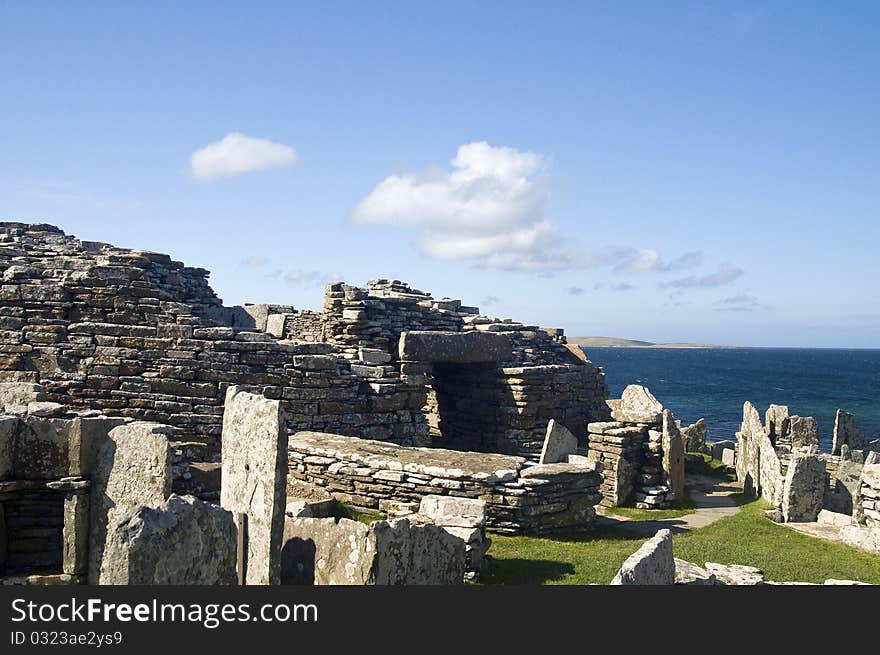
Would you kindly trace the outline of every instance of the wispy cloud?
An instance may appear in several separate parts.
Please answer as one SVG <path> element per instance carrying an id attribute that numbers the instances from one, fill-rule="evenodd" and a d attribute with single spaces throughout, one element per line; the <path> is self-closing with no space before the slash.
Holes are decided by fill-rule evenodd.
<path id="1" fill-rule="evenodd" d="M 193 152 L 189 160 L 190 175 L 197 180 L 206 181 L 222 177 L 269 169 L 293 166 L 297 160 L 297 153 L 292 147 L 282 144 L 233 132 L 216 142 L 210 144 Z"/>
<path id="2" fill-rule="evenodd" d="M 744 271 L 740 268 L 731 264 L 724 264 L 719 266 L 716 272 L 704 275 L 694 275 L 662 283 L 658 286 L 662 288 L 684 289 L 699 288 L 711 288 L 725 285 L 730 283 L 741 277 Z"/>
<path id="3" fill-rule="evenodd" d="M 617 283 L 613 284 L 607 284 L 602 282 L 598 282 L 593 285 L 593 289 L 598 291 L 606 288 L 612 291 L 616 291 L 621 292 L 629 291 L 635 289 L 636 287 L 630 283 L 626 282 Z"/>
<path id="4" fill-rule="evenodd" d="M 486 307 L 498 304 L 500 301 L 500 297 L 493 295 L 489 295 L 484 297 L 480 305 L 482 307 Z"/>
<path id="5" fill-rule="evenodd" d="M 761 304 L 756 296 L 748 294 L 742 294 L 728 297 L 715 302 L 714 307 L 715 311 L 742 312 L 750 312 L 765 309 L 765 305 Z"/>
<path id="6" fill-rule="evenodd" d="M 337 273 L 330 273 L 318 271 L 295 270 L 291 270 L 284 273 L 282 277 L 285 283 L 292 285 L 304 287 L 318 287 L 323 286 L 331 282 L 336 282 L 342 279 L 342 276 Z"/>
<path id="7" fill-rule="evenodd" d="M 580 287 L 572 286 L 574 287 L 569 287 L 565 290 L 571 295 L 578 296 L 585 294 L 585 290 Z"/>

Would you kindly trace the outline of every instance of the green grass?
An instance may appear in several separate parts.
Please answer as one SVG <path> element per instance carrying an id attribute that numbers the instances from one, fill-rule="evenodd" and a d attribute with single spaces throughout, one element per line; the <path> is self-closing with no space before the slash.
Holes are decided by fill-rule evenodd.
<path id="1" fill-rule="evenodd" d="M 334 513 L 335 518 L 346 518 L 360 522 L 368 525 L 375 521 L 383 520 L 387 518 L 386 514 L 379 512 L 371 512 L 362 510 L 337 501 Z"/>
<path id="2" fill-rule="evenodd" d="M 708 527 L 673 536 L 674 556 L 702 565 L 707 561 L 755 566 L 764 570 L 768 580 L 785 581 L 822 582 L 828 578 L 852 579 L 880 584 L 880 558 L 843 545 L 826 542 L 797 532 L 768 520 L 762 512 L 768 506 L 761 500 L 740 500 L 742 509 L 739 514 L 721 519 Z M 604 528 L 591 533 L 557 536 L 552 538 L 492 536 L 491 562 L 480 581 L 485 584 L 608 584 L 625 559 L 645 541 L 618 529 Z"/>

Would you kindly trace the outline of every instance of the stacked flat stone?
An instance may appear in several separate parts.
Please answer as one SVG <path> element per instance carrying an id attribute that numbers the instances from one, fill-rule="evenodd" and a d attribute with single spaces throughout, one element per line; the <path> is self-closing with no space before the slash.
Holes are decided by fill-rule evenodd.
<path id="1" fill-rule="evenodd" d="M 865 524 L 871 527 L 880 527 L 880 464 L 869 464 L 864 466 L 861 475 L 859 485 L 859 513 Z"/>
<path id="2" fill-rule="evenodd" d="M 620 506 L 626 504 L 632 497 L 636 482 L 636 478 L 641 470 L 644 456 L 644 444 L 647 439 L 647 426 L 631 425 L 615 421 L 605 421 L 588 423 L 588 444 L 587 457 L 592 460 L 601 463 L 603 475 L 601 489 L 603 498 L 601 502 L 602 506 Z"/>
<path id="3" fill-rule="evenodd" d="M 546 532 L 564 528 L 583 528 L 589 526 L 595 516 L 594 507 L 601 499 L 599 488 L 601 477 L 592 464 L 555 464 L 528 466 L 524 458 L 514 456 L 463 452 L 432 448 L 406 448 L 386 443 L 311 432 L 301 432 L 291 437 L 288 451 L 291 479 L 321 487 L 342 502 L 368 509 L 380 509 L 380 504 L 389 501 L 404 503 L 420 502 L 425 496 L 434 495 L 480 499 L 486 502 L 487 527 L 505 533 Z"/>

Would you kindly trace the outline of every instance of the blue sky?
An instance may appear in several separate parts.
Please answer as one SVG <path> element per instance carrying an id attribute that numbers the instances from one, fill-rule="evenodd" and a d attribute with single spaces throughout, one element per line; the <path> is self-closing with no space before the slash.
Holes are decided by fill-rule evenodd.
<path id="1" fill-rule="evenodd" d="M 324 280 L 337 277 L 359 285 L 374 277 L 397 276 L 437 295 L 458 297 L 495 315 L 566 329 L 568 334 L 750 345 L 880 347 L 880 294 L 877 289 L 880 191 L 880 48 L 878 3 L 737 2 L 523 3 L 114 3 L 0 2 L 0 219 L 54 223 L 77 237 L 162 252 L 212 271 L 211 283 L 227 304 L 270 301 L 318 309 Z"/>

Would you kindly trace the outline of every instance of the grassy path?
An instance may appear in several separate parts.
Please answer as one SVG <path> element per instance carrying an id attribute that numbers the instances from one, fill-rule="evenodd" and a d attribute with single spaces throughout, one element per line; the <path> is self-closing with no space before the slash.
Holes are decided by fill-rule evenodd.
<path id="1" fill-rule="evenodd" d="M 829 578 L 851 579 L 880 584 L 880 557 L 843 545 L 814 538 L 769 521 L 762 512 L 767 506 L 762 500 L 751 500 L 741 505 L 739 513 L 718 520 L 708 526 L 672 536 L 675 556 L 702 565 L 708 561 L 726 564 L 742 564 L 764 569 L 767 580 L 816 582 L 820 583 Z M 616 527 L 598 527 L 594 533 L 560 536 L 549 538 L 494 536 L 490 554 L 493 560 L 481 579 L 484 584 L 608 584 L 623 561 L 645 541 L 644 537 Z"/>

